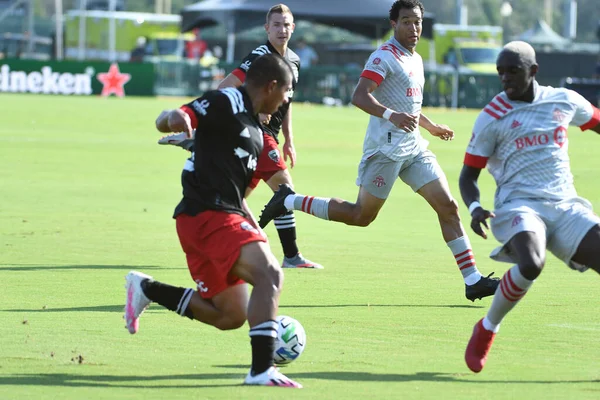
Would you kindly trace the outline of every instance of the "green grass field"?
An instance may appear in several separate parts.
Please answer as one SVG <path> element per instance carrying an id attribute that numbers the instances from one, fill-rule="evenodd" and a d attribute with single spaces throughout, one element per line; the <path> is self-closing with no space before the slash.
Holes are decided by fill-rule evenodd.
<path id="1" fill-rule="evenodd" d="M 450 252 L 442 240 L 435 214 L 422 199 L 399 181 L 377 220 L 367 228 L 352 228 L 296 213 L 301 252 L 325 266 L 325 270 L 287 270 L 280 312 L 302 321 L 308 336 L 306 352 L 284 372 L 306 386 L 300 391 L 240 386 L 251 360 L 247 328 L 225 333 L 153 306 L 142 317 L 138 335 L 128 335 L 122 319 L 124 275 L 133 267 L 175 285 L 192 286 L 171 215 L 181 195 L 179 176 L 187 153 L 179 149 L 159 147 L 153 122 L 160 109 L 178 106 L 181 99 L 107 99 L 1 94 L 0 103 L 0 285 L 0 399 L 236 399 L 354 399 L 596 399 L 600 397 L 600 349 L 594 344 L 600 329 L 597 311 L 598 276 L 592 272 L 579 275 L 549 256 L 545 272 L 502 326 L 485 370 L 477 375 L 470 373 L 462 358 L 473 324 L 486 313 L 490 298 L 472 304 L 464 298 L 464 285 Z M 354 184 L 367 117 L 357 109 L 295 105 L 294 122 L 298 164 L 292 172 L 298 193 L 355 200 L 358 190 Z M 428 110 L 427 115 L 454 128 L 458 137 L 450 143 L 432 139 L 430 146 L 446 171 L 455 197 L 460 197 L 456 183 L 476 112 Z M 600 208 L 598 136 L 570 129 L 572 167 L 580 194 Z M 481 272 L 502 275 L 509 265 L 492 262 L 487 256 L 497 243 L 470 235 Z M 494 187 L 487 172 L 481 175 L 482 203 L 491 207 Z M 271 196 L 263 183 L 249 200 L 256 213 Z M 282 256 L 273 224 L 267 228 L 275 255 Z M 461 201 L 461 215 L 468 214 Z"/>

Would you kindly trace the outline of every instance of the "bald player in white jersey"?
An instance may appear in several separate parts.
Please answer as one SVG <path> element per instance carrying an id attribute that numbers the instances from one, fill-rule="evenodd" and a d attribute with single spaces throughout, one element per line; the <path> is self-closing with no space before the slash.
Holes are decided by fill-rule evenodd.
<path id="1" fill-rule="evenodd" d="M 465 283 L 466 296 L 470 301 L 493 295 L 499 282 L 497 278 L 485 277 L 478 271 L 468 238 L 460 221 L 457 203 L 451 195 L 446 178 L 433 153 L 427 149 L 428 142 L 422 138 L 418 126 L 425 128 L 434 136 L 447 140 L 453 139 L 454 133 L 449 127 L 434 123 L 421 112 L 423 96 L 424 76 L 422 58 L 414 51 L 422 31 L 423 6 L 419 0 L 398 0 L 393 3 L 389 16 L 394 33 L 393 37 L 372 54 L 367 63 L 353 95 L 353 104 L 370 115 L 357 182 L 360 187 L 357 202 L 353 203 L 335 198 L 320 198 L 295 194 L 290 187 L 282 185 L 262 212 L 258 223 L 263 227 L 273 219 L 290 210 L 299 210 L 323 219 L 341 222 L 356 226 L 367 226 L 374 220 L 385 202 L 397 177 L 401 179 L 426 200 L 437 213 L 443 237 L 454 257 Z"/>
<path id="2" fill-rule="evenodd" d="M 577 93 L 567 89 L 540 86 L 534 79 L 538 69 L 534 49 L 526 42 L 510 42 L 504 48 L 497 59 L 497 68 L 504 90 L 483 109 L 476 121 L 471 140 L 468 146 L 460 179 L 461 194 L 472 215 L 471 227 L 479 236 L 486 237 L 481 225 L 487 226 L 486 220 L 491 217 L 491 230 L 502 246 L 492 252 L 492 258 L 516 264 L 506 272 L 494 297 L 487 316 L 476 324 L 466 350 L 465 361 L 472 371 L 479 372 L 484 366 L 494 338 L 504 317 L 526 293 L 543 268 L 547 249 L 573 269 L 581 271 L 591 268 L 600 273 L 600 218 L 594 214 L 590 203 L 577 195 L 570 169 L 567 128 L 571 125 L 600 133 L 600 111 Z M 484 209 L 479 202 L 480 194 L 477 184 L 480 171 L 487 166 L 497 185 L 494 212 Z"/>

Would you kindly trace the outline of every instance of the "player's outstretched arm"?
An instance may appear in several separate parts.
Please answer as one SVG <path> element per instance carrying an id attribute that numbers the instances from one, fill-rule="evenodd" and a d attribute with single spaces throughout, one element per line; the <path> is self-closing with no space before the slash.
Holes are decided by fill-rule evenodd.
<path id="1" fill-rule="evenodd" d="M 419 120 L 419 125 L 430 132 L 434 136 L 438 137 L 443 140 L 452 140 L 454 137 L 454 131 L 447 126 L 448 125 L 443 125 L 435 123 L 422 113 L 421 112 Z"/>
<path id="2" fill-rule="evenodd" d="M 474 232 L 485 239 L 487 239 L 487 235 L 481 226 L 483 225 L 487 229 L 489 229 L 486 219 L 496 217 L 493 213 L 483 208 L 479 202 L 480 197 L 480 193 L 477 182 L 481 171 L 481 169 L 464 165 L 461 172 L 459 180 L 459 186 L 462 199 L 468 207 L 472 218 L 470 225 Z"/>
<path id="3" fill-rule="evenodd" d="M 418 115 L 412 115 L 404 113 L 399 113 L 389 109 L 378 102 L 372 94 L 371 94 L 378 86 L 376 82 L 367 78 L 361 77 L 353 93 L 352 100 L 352 104 L 369 114 L 377 117 L 387 119 L 400 129 L 410 132 L 414 131 L 416 129 L 418 122 Z"/>

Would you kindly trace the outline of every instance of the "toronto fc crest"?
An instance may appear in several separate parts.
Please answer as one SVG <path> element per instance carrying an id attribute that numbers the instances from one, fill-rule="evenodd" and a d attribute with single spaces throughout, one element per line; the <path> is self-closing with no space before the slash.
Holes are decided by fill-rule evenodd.
<path id="1" fill-rule="evenodd" d="M 372 183 L 377 187 L 379 188 L 386 185 L 385 179 L 380 175 L 378 175 L 373 181 Z"/>

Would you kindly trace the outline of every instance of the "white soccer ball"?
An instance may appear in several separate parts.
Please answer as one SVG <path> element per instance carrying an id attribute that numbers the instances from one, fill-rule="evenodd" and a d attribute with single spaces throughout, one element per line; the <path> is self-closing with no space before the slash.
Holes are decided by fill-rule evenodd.
<path id="1" fill-rule="evenodd" d="M 288 316 L 278 316 L 277 319 L 278 328 L 274 354 L 274 360 L 277 365 L 283 365 L 288 364 L 295 360 L 301 355 L 305 348 L 306 344 L 306 335 L 303 326 L 296 320 Z"/>

